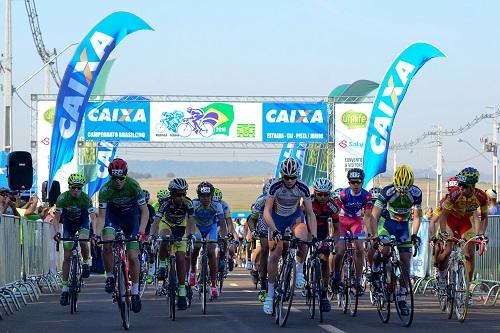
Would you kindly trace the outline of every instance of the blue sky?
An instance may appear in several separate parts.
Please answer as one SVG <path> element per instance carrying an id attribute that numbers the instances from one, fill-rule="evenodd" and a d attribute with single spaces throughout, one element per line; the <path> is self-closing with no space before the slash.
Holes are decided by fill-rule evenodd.
<path id="1" fill-rule="evenodd" d="M 88 0 L 83 2 L 51 0 L 37 0 L 37 8 L 45 45 L 60 50 L 70 43 L 79 41 L 102 18 L 116 10 L 129 11 L 141 17 L 153 27 L 156 31 L 141 31 L 130 36 L 115 49 L 111 57 L 117 59 L 108 83 L 108 94 L 231 95 L 322 96 L 340 84 L 364 78 L 380 82 L 391 61 L 407 46 L 414 41 L 428 41 L 440 48 L 448 57 L 430 60 L 414 78 L 396 117 L 392 137 L 394 141 L 403 142 L 415 137 L 439 124 L 448 129 L 457 128 L 481 113 L 490 112 L 485 106 L 500 104 L 500 27 L 498 23 L 499 1 L 329 1 L 325 0 L 233 1 L 166 1 Z M 21 82 L 41 65 L 31 35 L 23 1 L 14 0 L 12 4 L 14 77 L 14 87 Z M 458 169 L 467 165 L 477 165 L 483 174 L 491 173 L 491 165 L 467 145 L 457 142 L 457 137 L 444 138 L 445 169 Z M 398 162 L 405 162 L 417 168 L 435 167 L 436 149 L 430 144 L 415 146 L 413 152 L 398 152 Z M 479 136 L 491 136 L 492 120 L 485 120 L 461 136 L 480 151 Z M 29 122 L 29 110 L 14 97 L 15 127 Z M 43 93 L 43 74 L 34 79 L 19 92 L 28 101 L 30 93 Z M 15 130 L 15 149 L 27 149 L 30 140 L 25 131 Z M 61 76 L 74 49 L 59 58 Z M 2 1 L 0 40 L 3 46 L 4 30 L 4 14 Z M 214 157 L 231 159 L 235 157 L 218 152 Z M 274 160 L 272 152 L 266 151 L 262 159 Z"/>

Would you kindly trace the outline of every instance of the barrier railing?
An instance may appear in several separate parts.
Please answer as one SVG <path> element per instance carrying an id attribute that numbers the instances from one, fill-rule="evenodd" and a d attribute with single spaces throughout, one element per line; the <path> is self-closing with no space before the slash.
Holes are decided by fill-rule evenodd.
<path id="1" fill-rule="evenodd" d="M 29 221 L 23 218 L 6 215 L 0 215 L 0 306 L 4 311 L 4 315 L 11 315 L 23 305 L 38 300 L 40 294 L 45 288 L 51 292 L 60 287 L 57 272 L 61 267 L 62 261 L 61 254 L 55 255 L 51 224 L 40 221 Z M 55 256 L 57 267 L 52 270 L 57 274 L 49 274 L 49 269 L 51 265 L 51 260 Z M 0 320 L 4 316 L 0 310 Z"/>

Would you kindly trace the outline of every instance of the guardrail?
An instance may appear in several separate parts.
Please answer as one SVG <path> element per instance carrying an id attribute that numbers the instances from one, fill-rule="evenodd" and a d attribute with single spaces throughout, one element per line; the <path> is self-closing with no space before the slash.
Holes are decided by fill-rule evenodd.
<path id="1" fill-rule="evenodd" d="M 62 259 L 60 253 L 56 258 L 52 236 L 52 225 L 41 221 L 29 221 L 23 218 L 6 215 L 0 215 L 0 306 L 3 310 L 0 314 L 0 319 L 3 319 L 3 314 L 10 315 L 16 310 L 20 310 L 22 305 L 38 300 L 40 293 L 46 290 L 52 292 L 60 287 L 60 281 L 57 272 L 61 268 Z M 50 274 L 51 258 L 56 261 L 56 268 Z"/>

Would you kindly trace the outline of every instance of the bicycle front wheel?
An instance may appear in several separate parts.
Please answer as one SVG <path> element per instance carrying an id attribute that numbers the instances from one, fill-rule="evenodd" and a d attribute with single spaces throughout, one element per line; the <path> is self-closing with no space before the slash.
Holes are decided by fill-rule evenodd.
<path id="1" fill-rule="evenodd" d="M 470 292 L 470 283 L 468 280 L 468 273 L 463 261 L 459 261 L 458 266 L 456 273 L 455 298 L 455 314 L 458 320 L 462 323 L 466 318 L 469 304 Z"/>
<path id="2" fill-rule="evenodd" d="M 360 286 L 358 282 L 357 272 L 352 256 L 349 260 L 350 268 L 348 277 L 347 282 L 347 286 L 346 290 L 349 296 L 347 300 L 347 308 L 348 306 L 350 316 L 352 317 L 356 316 L 357 312 L 359 298 L 358 295 L 358 291 L 360 290 Z"/>
<path id="3" fill-rule="evenodd" d="M 130 297 L 128 294 L 128 278 L 125 274 L 125 268 L 123 263 L 119 263 L 117 271 L 117 293 L 116 298 L 122 320 L 122 325 L 124 329 L 128 330 L 130 327 Z"/>
<path id="4" fill-rule="evenodd" d="M 324 291 L 324 287 L 322 278 L 321 263 L 319 259 L 316 259 L 313 266 L 314 266 L 314 279 L 315 283 L 314 292 L 314 299 L 317 301 L 320 318 L 320 322 L 323 322 L 323 313 L 321 305 L 321 300 L 322 294 Z"/>
<path id="5" fill-rule="evenodd" d="M 207 282 L 208 268 L 208 257 L 205 255 L 202 256 L 201 275 L 201 284 L 202 310 L 202 314 L 206 314 L 207 297 L 208 295 L 207 285 L 208 281 Z"/>
<path id="6" fill-rule="evenodd" d="M 394 266 L 396 279 L 395 280 L 395 287 L 394 292 L 396 296 L 395 305 L 398 315 L 404 327 L 409 327 L 411 324 L 413 319 L 414 309 L 414 301 L 413 288 L 411 280 L 409 276 L 409 269 L 407 270 L 403 263 L 399 262 Z M 399 278 L 396 277 L 399 275 Z"/>
<path id="7" fill-rule="evenodd" d="M 79 258 L 77 257 L 72 257 L 70 269 L 70 278 L 69 291 L 70 309 L 70 313 L 73 314 L 77 311 L 78 289 L 79 287 Z"/>
<path id="8" fill-rule="evenodd" d="M 314 289 L 315 289 L 315 271 L 314 264 L 313 260 L 309 259 L 307 260 L 306 271 L 307 274 L 306 279 L 306 284 L 304 289 L 306 296 L 306 305 L 308 305 L 310 319 L 314 319 L 315 315 L 315 309 L 316 305 Z"/>
<path id="9" fill-rule="evenodd" d="M 296 269 L 295 260 L 289 258 L 285 267 L 283 271 L 283 276 L 281 280 L 281 293 L 279 296 L 278 310 L 277 312 L 278 320 L 278 324 L 282 327 L 284 327 L 287 321 L 293 301 L 295 285 L 296 273 Z"/>
<path id="10" fill-rule="evenodd" d="M 169 304 L 169 315 L 173 322 L 174 320 L 175 322 L 175 302 L 177 286 L 177 274 L 175 268 L 175 263 L 171 262 L 170 261 L 170 266 L 168 280 L 168 296 L 167 296 Z"/>
<path id="11" fill-rule="evenodd" d="M 374 287 L 374 299 L 377 310 L 379 317 L 383 323 L 388 323 L 390 316 L 390 310 L 391 294 L 393 287 L 389 285 L 391 283 L 391 272 L 387 271 L 385 263 L 383 263 L 380 269 L 380 289 Z"/>

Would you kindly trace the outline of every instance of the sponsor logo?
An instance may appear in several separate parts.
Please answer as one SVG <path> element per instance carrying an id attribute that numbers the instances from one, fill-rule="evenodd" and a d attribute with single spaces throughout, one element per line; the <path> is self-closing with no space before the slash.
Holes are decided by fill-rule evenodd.
<path id="1" fill-rule="evenodd" d="M 341 115 L 341 122 L 345 125 L 346 125 L 348 129 L 352 129 L 365 128 L 367 125 L 368 118 L 364 113 L 351 110 L 348 111 Z"/>
<path id="2" fill-rule="evenodd" d="M 147 122 L 145 109 L 141 108 L 137 109 L 127 108 L 129 109 L 119 108 L 101 108 L 103 109 L 96 108 L 92 108 L 88 113 L 87 117 L 89 121 L 96 122 L 130 122 L 134 123 L 139 122 L 145 123 Z"/>
<path id="3" fill-rule="evenodd" d="M 324 122 L 322 110 L 321 109 L 313 110 L 297 110 L 293 109 L 289 110 L 284 109 L 280 110 L 276 109 L 271 109 L 266 112 L 265 118 L 267 122 L 274 123 L 322 123 Z"/>
<path id="4" fill-rule="evenodd" d="M 43 114 L 43 119 L 50 124 L 53 125 L 55 114 L 55 107 L 49 107 Z"/>

